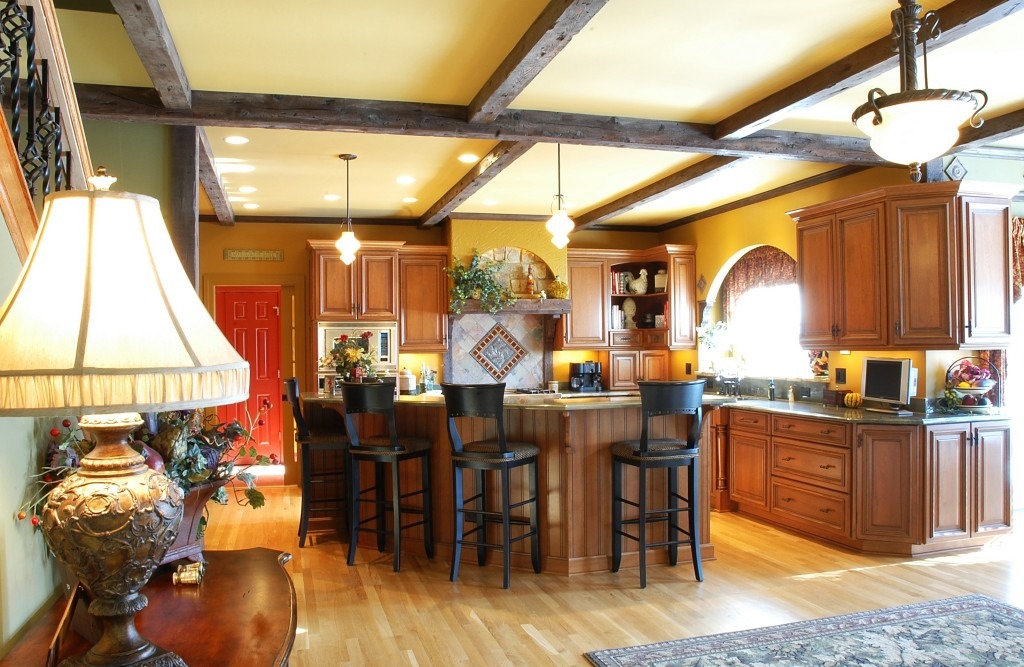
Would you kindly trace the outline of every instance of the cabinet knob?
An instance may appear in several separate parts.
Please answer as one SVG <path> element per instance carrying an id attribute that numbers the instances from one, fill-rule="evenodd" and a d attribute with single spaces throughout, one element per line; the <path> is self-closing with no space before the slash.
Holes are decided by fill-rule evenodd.
<path id="1" fill-rule="evenodd" d="M 822 464 L 824 465 L 819 465 L 819 468 L 824 470 L 828 470 L 836 467 L 835 465 L 831 464 Z"/>
<path id="2" fill-rule="evenodd" d="M 788 503 L 793 502 L 793 498 L 788 497 L 785 497 L 781 499 L 785 502 Z"/>
<path id="3" fill-rule="evenodd" d="M 822 508 L 819 510 L 822 514 L 823 513 L 827 514 L 833 511 L 831 508 Z"/>
<path id="4" fill-rule="evenodd" d="M 829 435 L 833 433 L 833 431 L 834 430 L 826 428 L 828 429 L 823 429 L 818 432 L 822 435 Z"/>

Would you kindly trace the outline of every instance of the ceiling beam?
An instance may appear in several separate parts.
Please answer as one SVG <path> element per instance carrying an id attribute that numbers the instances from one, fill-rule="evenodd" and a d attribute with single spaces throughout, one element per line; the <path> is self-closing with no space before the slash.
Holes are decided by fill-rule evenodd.
<path id="1" fill-rule="evenodd" d="M 738 139 L 749 135 L 780 120 L 792 111 L 814 105 L 848 89 L 872 79 L 898 66 L 898 55 L 893 51 L 891 37 L 886 35 L 850 55 L 795 83 L 778 91 L 724 119 L 716 124 L 713 135 L 717 139 Z M 933 49 L 980 30 L 1024 8 L 1024 0 L 955 0 L 936 11 L 942 34 Z"/>
<path id="2" fill-rule="evenodd" d="M 693 185 L 736 165 L 734 164 L 742 158 L 719 156 L 712 156 L 611 202 L 575 217 L 576 230 L 586 229 L 663 196 L 676 189 Z"/>
<path id="3" fill-rule="evenodd" d="M 467 120 L 471 123 L 493 122 L 525 88 L 568 44 L 571 40 L 595 15 L 606 4 L 607 0 L 552 0 L 545 8 L 468 105 Z"/>
<path id="4" fill-rule="evenodd" d="M 168 109 L 189 110 L 192 104 L 192 91 L 160 6 L 158 0 L 109 0 L 121 20 L 142 64 L 153 82 L 156 91 L 163 106 Z M 204 128 L 199 127 L 198 167 L 199 179 L 212 204 L 218 220 L 223 224 L 234 224 L 234 217 L 225 188 L 217 172 L 211 147 Z"/>
<path id="5" fill-rule="evenodd" d="M 494 148 L 437 201 L 419 218 L 419 228 L 432 227 L 441 221 L 501 172 L 530 149 L 534 142 L 521 142 L 503 141 Z"/>
<path id="6" fill-rule="evenodd" d="M 867 139 L 780 131 L 764 131 L 743 139 L 724 141 L 713 139 L 711 125 L 636 118 L 521 110 L 504 111 L 493 123 L 468 123 L 465 106 L 265 94 L 194 91 L 192 110 L 164 109 L 153 89 L 89 84 L 75 85 L 82 117 L 99 120 L 177 125 L 197 125 L 316 131 L 351 131 L 382 134 L 545 142 L 690 152 L 741 157 L 775 157 L 810 161 L 875 165 L 887 164 L 870 150 Z"/>
<path id="7" fill-rule="evenodd" d="M 960 138 L 955 151 L 975 149 L 991 143 L 1019 135 L 1024 124 L 1024 108 L 993 118 L 986 119 L 980 128 L 965 127 L 960 130 Z"/>

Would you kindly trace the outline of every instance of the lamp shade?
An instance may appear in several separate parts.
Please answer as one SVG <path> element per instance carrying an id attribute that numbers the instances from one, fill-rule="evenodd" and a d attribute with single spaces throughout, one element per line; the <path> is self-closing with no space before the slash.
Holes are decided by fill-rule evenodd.
<path id="1" fill-rule="evenodd" d="M 978 105 L 974 98 L 964 94 L 965 98 L 957 99 L 946 98 L 914 99 L 885 105 L 886 97 L 880 98 L 879 103 L 881 122 L 875 124 L 875 114 L 865 112 L 856 119 L 856 126 L 869 137 L 872 150 L 882 158 L 897 164 L 925 163 L 944 154 L 955 144 L 959 137 L 959 128 L 975 111 Z M 900 98 L 898 94 L 888 98 Z"/>
<path id="2" fill-rule="evenodd" d="M 156 200 L 142 195 L 97 190 L 60 192 L 47 197 L 38 234 L 17 283 L 0 311 L 0 413 L 7 415 L 41 415 L 175 410 L 239 402 L 248 397 L 249 367 L 218 328 L 197 295 L 176 254 Z"/>
<path id="3" fill-rule="evenodd" d="M 546 230 L 552 235 L 552 242 L 557 248 L 562 249 L 569 243 L 568 234 L 574 229 L 575 225 L 564 208 L 558 208 L 545 225 Z"/>
<path id="4" fill-rule="evenodd" d="M 350 265 L 355 259 L 356 253 L 361 246 L 361 244 L 355 236 L 354 232 L 350 229 L 343 232 L 341 236 L 336 242 L 336 246 L 341 253 L 341 259 L 346 265 Z"/>

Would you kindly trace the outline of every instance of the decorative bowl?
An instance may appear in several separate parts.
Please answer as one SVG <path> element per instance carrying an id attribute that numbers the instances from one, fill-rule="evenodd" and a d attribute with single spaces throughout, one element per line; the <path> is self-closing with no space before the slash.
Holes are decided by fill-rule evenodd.
<path id="1" fill-rule="evenodd" d="M 968 395 L 979 397 L 988 393 L 994 388 L 994 384 L 993 386 L 983 387 L 952 387 L 951 389 L 958 394 L 961 398 Z"/>

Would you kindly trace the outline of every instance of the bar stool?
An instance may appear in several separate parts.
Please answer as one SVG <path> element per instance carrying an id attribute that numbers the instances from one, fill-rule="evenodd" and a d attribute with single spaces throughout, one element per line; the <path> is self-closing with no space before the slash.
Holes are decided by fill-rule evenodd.
<path id="1" fill-rule="evenodd" d="M 322 417 L 306 419 L 299 401 L 300 390 L 297 377 L 284 380 L 286 399 L 291 406 L 295 427 L 295 436 L 300 452 L 301 474 L 301 499 L 298 535 L 300 548 L 304 547 L 311 515 L 327 514 L 334 517 L 341 516 L 344 526 L 348 525 L 346 514 L 345 460 L 348 441 L 341 416 L 331 411 L 327 411 L 336 418 L 336 423 L 331 424 L 326 413 Z M 307 404 L 307 412 L 324 410 Z"/>
<path id="2" fill-rule="evenodd" d="M 621 560 L 623 537 L 637 541 L 639 550 L 640 588 L 646 588 L 646 550 L 667 545 L 670 565 L 677 565 L 677 546 L 689 543 L 696 581 L 703 581 L 698 528 L 699 450 L 702 416 L 702 398 L 705 381 L 639 381 L 642 415 L 640 439 L 614 443 L 611 448 L 613 459 L 612 492 L 612 572 L 618 572 Z M 649 437 L 650 423 L 654 416 L 693 414 L 687 440 L 674 438 L 654 439 Z M 665 507 L 653 508 L 648 506 L 648 469 L 667 469 L 667 495 Z M 623 496 L 623 472 L 626 465 L 639 468 L 639 489 L 637 502 Z M 660 522 L 667 523 L 667 536 L 664 541 L 648 542 L 648 525 Z M 687 497 L 681 496 L 678 491 L 678 468 L 688 469 Z M 630 519 L 622 519 L 624 504 L 638 509 L 638 517 Z M 687 514 L 687 529 L 681 528 L 679 519 L 682 512 Z M 623 528 L 632 525 L 637 525 L 637 536 L 633 535 Z M 680 506 L 679 501 L 685 501 L 685 506 Z"/>
<path id="3" fill-rule="evenodd" d="M 346 383 L 342 384 L 345 426 L 349 436 L 349 521 L 350 539 L 347 564 L 354 565 L 359 531 L 376 533 L 378 550 L 384 552 L 387 535 L 387 513 L 392 513 L 392 534 L 394 551 L 393 568 L 395 572 L 400 572 L 401 534 L 403 530 L 423 525 L 426 555 L 432 560 L 434 553 L 430 476 L 430 440 L 422 437 L 398 435 L 395 418 L 394 401 L 395 386 L 394 382 L 376 383 Z M 385 417 L 388 435 L 361 436 L 352 419 L 353 414 L 375 414 Z M 399 465 L 403 462 L 417 459 L 421 462 L 421 484 L 419 490 L 402 492 Z M 362 490 L 360 482 L 360 462 L 373 462 L 375 477 L 374 486 Z M 372 516 L 360 520 L 360 506 L 370 504 L 374 510 Z M 391 498 L 386 497 L 385 471 L 391 471 Z M 410 506 L 404 501 L 418 495 L 422 499 L 420 507 Z M 416 521 L 404 522 L 404 515 L 420 516 Z"/>
<path id="4" fill-rule="evenodd" d="M 537 574 L 541 571 L 538 519 L 538 465 L 539 447 L 532 444 L 507 441 L 503 421 L 505 383 L 495 384 L 441 384 L 446 403 L 448 430 L 452 453 L 455 524 L 450 581 L 457 581 L 462 546 L 477 547 L 478 565 L 485 565 L 487 549 L 503 551 L 503 589 L 510 588 L 510 550 L 512 543 L 530 538 L 532 567 Z M 478 417 L 490 420 L 496 432 L 496 438 L 464 443 L 456 424 L 456 417 Z M 510 491 L 511 470 L 524 466 L 528 468 L 528 498 L 512 503 Z M 498 473 L 500 508 L 488 508 L 487 471 Z M 474 470 L 475 495 L 465 498 L 464 470 Z M 487 524 L 501 524 L 501 543 L 487 541 Z M 528 516 L 512 516 L 512 511 L 528 506 Z M 512 537 L 512 526 L 526 528 Z M 464 529 L 467 522 L 475 525 L 468 532 Z"/>

